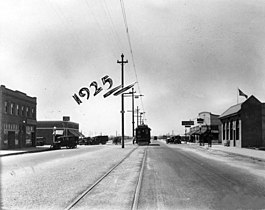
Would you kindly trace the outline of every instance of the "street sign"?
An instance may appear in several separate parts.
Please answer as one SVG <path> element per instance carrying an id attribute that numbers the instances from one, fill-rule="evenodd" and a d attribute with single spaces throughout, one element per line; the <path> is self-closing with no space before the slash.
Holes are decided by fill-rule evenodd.
<path id="1" fill-rule="evenodd" d="M 194 121 L 182 121 L 182 125 L 185 126 L 189 126 L 194 125 Z"/>
<path id="2" fill-rule="evenodd" d="M 204 121 L 205 120 L 201 118 L 197 118 L 197 122 L 198 124 L 202 124 Z"/>

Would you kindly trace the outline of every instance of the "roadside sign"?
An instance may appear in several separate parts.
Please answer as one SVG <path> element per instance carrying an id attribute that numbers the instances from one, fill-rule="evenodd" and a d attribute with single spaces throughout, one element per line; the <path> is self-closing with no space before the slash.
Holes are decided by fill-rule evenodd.
<path id="1" fill-rule="evenodd" d="M 189 126 L 194 125 L 194 121 L 182 121 L 182 125 L 185 126 Z"/>
<path id="2" fill-rule="evenodd" d="M 205 120 L 201 118 L 197 118 L 197 122 L 198 124 L 202 124 L 204 121 Z"/>

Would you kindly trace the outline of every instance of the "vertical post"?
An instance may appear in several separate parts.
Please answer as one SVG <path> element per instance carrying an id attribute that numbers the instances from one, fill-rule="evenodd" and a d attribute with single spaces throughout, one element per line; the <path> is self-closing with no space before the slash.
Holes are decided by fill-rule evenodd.
<path id="1" fill-rule="evenodd" d="M 139 124 L 138 123 L 139 111 L 138 105 L 137 107 L 137 111 L 136 109 L 137 113 L 137 128 Z"/>
<path id="2" fill-rule="evenodd" d="M 134 122 L 135 124 L 134 119 L 134 88 L 132 88 L 132 137 L 134 137 Z"/>
<path id="3" fill-rule="evenodd" d="M 122 144 L 122 148 L 124 148 L 124 94 L 121 94 L 121 110 L 122 108 L 121 112 L 122 130 L 122 140 L 121 138 Z M 121 64 L 121 88 L 125 87 L 124 86 L 124 64 L 129 62 L 127 61 L 129 60 L 124 61 L 124 56 L 122 53 L 121 57 L 121 61 L 117 60 L 119 61 L 116 62 Z"/>

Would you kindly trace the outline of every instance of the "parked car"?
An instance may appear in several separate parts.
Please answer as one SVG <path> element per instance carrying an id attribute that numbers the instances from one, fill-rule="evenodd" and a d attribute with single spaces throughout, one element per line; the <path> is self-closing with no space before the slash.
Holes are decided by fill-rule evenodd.
<path id="1" fill-rule="evenodd" d="M 181 136 L 178 135 L 174 137 L 174 144 L 181 144 Z"/>
<path id="2" fill-rule="evenodd" d="M 79 140 L 79 145 L 91 145 L 92 143 L 92 139 L 89 137 L 85 137 L 80 139 Z"/>
<path id="3" fill-rule="evenodd" d="M 181 136 L 177 135 L 179 136 L 172 136 L 167 138 L 166 142 L 167 144 L 170 143 L 177 144 L 181 144 Z"/>
<path id="4" fill-rule="evenodd" d="M 174 143 L 174 139 L 172 137 L 168 137 L 166 140 L 166 142 L 167 144 L 172 143 Z"/>
<path id="5" fill-rule="evenodd" d="M 36 140 L 36 146 L 42 146 L 46 144 L 46 138 L 44 137 L 37 137 Z"/>

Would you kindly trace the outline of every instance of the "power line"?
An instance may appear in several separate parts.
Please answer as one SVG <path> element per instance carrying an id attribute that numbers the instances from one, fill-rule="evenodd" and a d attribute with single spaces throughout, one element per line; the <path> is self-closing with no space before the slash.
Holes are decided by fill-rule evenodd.
<path id="1" fill-rule="evenodd" d="M 140 84 L 139 84 L 136 68 L 132 46 L 130 36 L 128 25 L 126 14 L 125 8 L 123 0 L 120 0 L 121 7 L 124 23 L 127 36 L 127 38 L 129 46 L 132 59 L 133 67 L 135 74 L 136 79 L 139 92 L 141 94 Z M 141 97 L 141 102 L 143 111 L 145 112 L 144 109 L 143 101 Z"/>

